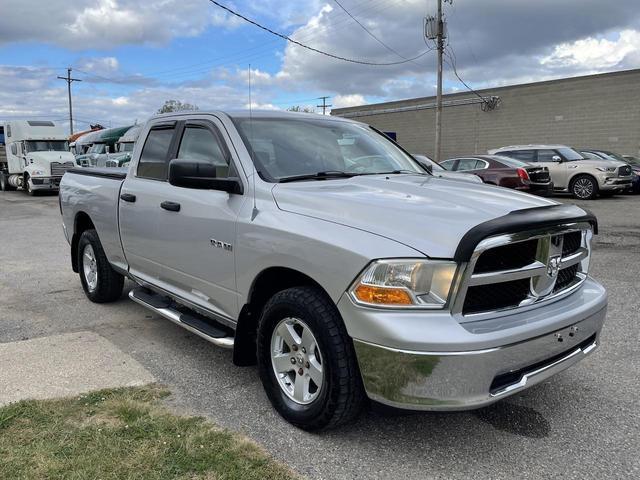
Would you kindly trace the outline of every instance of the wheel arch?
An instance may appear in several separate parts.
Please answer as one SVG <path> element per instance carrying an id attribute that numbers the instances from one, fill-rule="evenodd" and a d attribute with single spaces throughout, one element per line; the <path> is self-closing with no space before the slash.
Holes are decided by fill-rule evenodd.
<path id="1" fill-rule="evenodd" d="M 85 211 L 81 211 L 75 214 L 73 233 L 71 241 L 71 256 L 72 268 L 75 273 L 78 273 L 78 257 L 77 253 L 79 240 L 83 232 L 90 229 L 95 229 L 95 226 L 89 215 Z"/>
<path id="2" fill-rule="evenodd" d="M 595 190 L 593 198 L 597 198 L 597 196 L 600 190 L 600 185 L 598 180 L 596 176 L 591 173 L 587 172 L 575 172 L 574 175 L 570 176 L 567 183 L 567 189 L 570 194 L 573 194 L 573 189 L 575 181 L 576 181 L 580 178 L 586 177 L 590 179 L 594 182 Z"/>
<path id="3" fill-rule="evenodd" d="M 269 267 L 260 272 L 253 281 L 247 297 L 247 301 L 240 311 L 236 328 L 233 357 L 234 364 L 240 366 L 256 365 L 256 336 L 258 320 L 264 306 L 271 297 L 278 292 L 292 287 L 307 286 L 313 286 L 321 291 L 330 298 L 328 293 L 321 284 L 308 275 L 298 270 L 286 267 Z"/>

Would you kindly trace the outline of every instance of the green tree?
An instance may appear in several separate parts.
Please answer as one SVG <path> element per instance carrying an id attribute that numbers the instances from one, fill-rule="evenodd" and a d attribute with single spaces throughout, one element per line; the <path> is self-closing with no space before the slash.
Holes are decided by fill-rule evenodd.
<path id="1" fill-rule="evenodd" d="M 200 109 L 197 105 L 186 103 L 176 100 L 166 100 L 164 104 L 157 112 L 158 114 L 181 111 L 196 111 Z"/>

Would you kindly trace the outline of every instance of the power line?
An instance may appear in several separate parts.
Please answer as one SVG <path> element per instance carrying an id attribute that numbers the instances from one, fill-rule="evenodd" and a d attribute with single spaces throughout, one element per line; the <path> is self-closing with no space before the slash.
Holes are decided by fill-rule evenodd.
<path id="1" fill-rule="evenodd" d="M 375 66 L 389 66 L 407 63 L 417 59 L 428 53 L 428 50 L 414 57 L 400 61 L 379 63 L 353 59 L 323 51 L 307 45 L 295 40 L 288 36 L 273 30 L 256 22 L 241 14 L 221 4 L 215 0 L 208 0 L 213 4 L 233 15 L 265 31 L 303 48 L 328 57 L 343 61 L 357 64 Z"/>
<path id="2" fill-rule="evenodd" d="M 483 110 L 486 111 L 495 109 L 497 106 L 497 98 L 493 97 L 488 99 L 482 96 L 465 82 L 457 72 L 456 57 L 452 47 L 449 45 L 446 47 L 450 50 L 444 50 L 445 55 L 450 59 L 450 62 L 445 60 L 446 63 L 450 65 L 456 78 L 471 92 L 481 99 L 483 103 L 481 105 Z"/>
<path id="3" fill-rule="evenodd" d="M 408 59 L 399 53 L 394 49 L 385 43 L 373 33 L 363 24 L 351 13 L 337 0 L 334 0 L 335 3 L 352 19 L 370 36 L 389 51 L 406 60 Z"/>

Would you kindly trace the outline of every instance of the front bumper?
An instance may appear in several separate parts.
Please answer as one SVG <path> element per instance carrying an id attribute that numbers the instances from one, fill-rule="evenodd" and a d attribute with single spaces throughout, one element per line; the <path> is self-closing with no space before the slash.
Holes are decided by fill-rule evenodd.
<path id="1" fill-rule="evenodd" d="M 534 385 L 575 364 L 596 348 L 606 312 L 606 294 L 600 285 L 589 279 L 577 292 L 551 305 L 523 313 L 513 315 L 514 318 L 532 316 L 536 310 L 544 327 L 524 321 L 512 328 L 504 328 L 485 333 L 484 328 L 468 324 L 463 327 L 458 324 L 465 334 L 451 327 L 449 334 L 458 336 L 457 340 L 447 339 L 452 343 L 436 348 L 437 344 L 430 341 L 430 349 L 401 349 L 394 340 L 394 346 L 387 346 L 354 337 L 354 343 L 366 392 L 371 399 L 394 407 L 415 410 L 465 410 L 485 406 Z M 343 303 L 341 310 L 348 328 L 357 331 L 344 315 L 348 309 Z M 424 336 L 429 337 L 429 327 L 425 325 Z M 454 344 L 460 347 L 468 344 L 469 348 L 449 348 Z M 444 335 L 445 331 L 439 331 L 436 336 Z M 582 308 L 570 308 L 580 303 Z"/>
<path id="2" fill-rule="evenodd" d="M 59 188 L 62 177 L 32 177 L 30 178 L 33 190 L 58 190 Z"/>
<path id="3" fill-rule="evenodd" d="M 632 175 L 627 177 L 606 177 L 600 180 L 599 185 L 599 189 L 605 191 L 622 191 L 626 190 L 631 187 L 632 183 Z"/>

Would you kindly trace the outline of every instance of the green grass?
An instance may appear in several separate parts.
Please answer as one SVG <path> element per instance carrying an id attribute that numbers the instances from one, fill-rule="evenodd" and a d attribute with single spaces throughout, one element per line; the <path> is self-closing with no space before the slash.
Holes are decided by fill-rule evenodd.
<path id="1" fill-rule="evenodd" d="M 187 480 L 240 479 L 287 479 L 298 478 L 291 470 L 273 460 L 255 444 L 240 436 L 219 428 L 202 418 L 178 416 L 171 413 L 161 405 L 161 400 L 169 394 L 166 390 L 151 386 L 100 391 L 74 398 L 42 401 L 23 401 L 0 408 L 0 479 L 119 479 L 183 479 Z"/>

